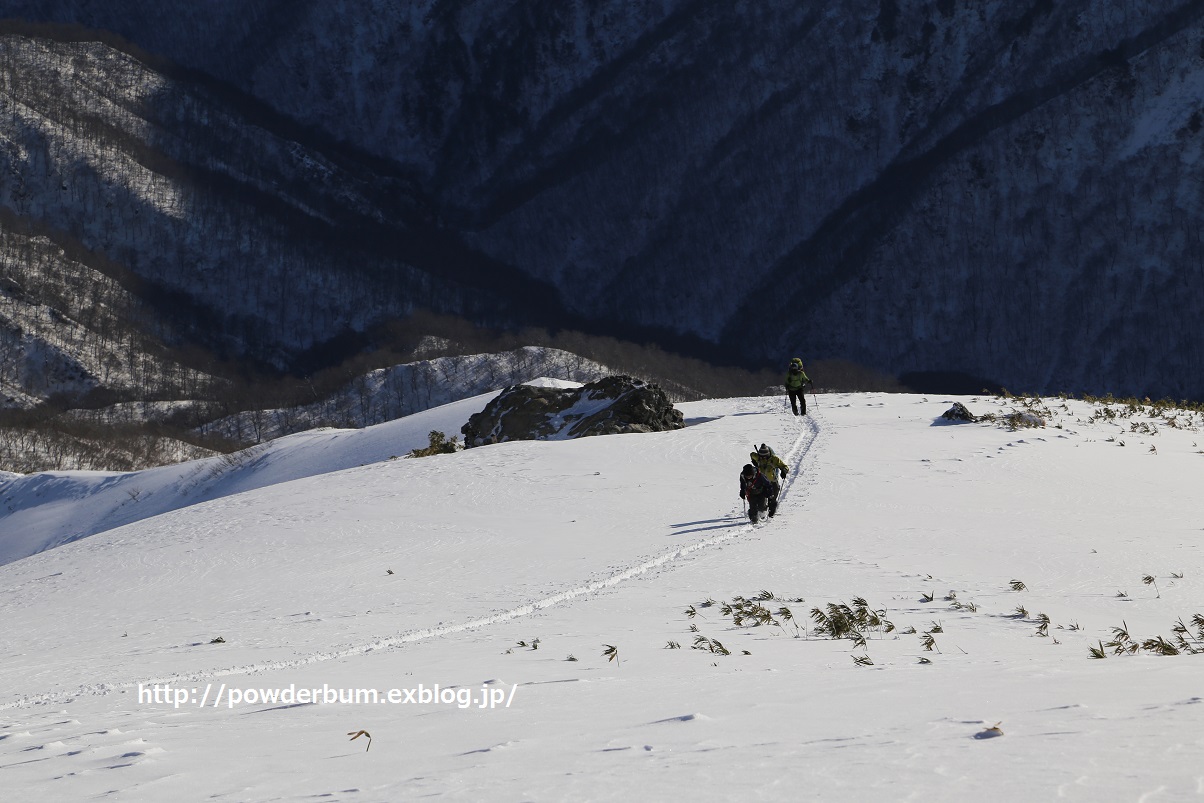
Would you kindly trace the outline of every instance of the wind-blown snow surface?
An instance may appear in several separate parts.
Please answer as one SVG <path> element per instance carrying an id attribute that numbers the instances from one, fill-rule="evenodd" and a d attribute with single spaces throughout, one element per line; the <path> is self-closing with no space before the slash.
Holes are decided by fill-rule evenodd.
<path id="1" fill-rule="evenodd" d="M 1014 433 L 990 424 L 932 425 L 954 399 L 903 395 L 828 395 L 812 401 L 812 418 L 788 416 L 781 398 L 715 400 L 680 405 L 690 426 L 680 431 L 553 442 L 514 442 L 416 460 L 386 461 L 259 488 L 129 524 L 1 567 L 0 787 L 16 799 L 243 800 L 555 799 L 1009 800 L 1185 800 L 1204 796 L 1201 655 L 1087 657 L 1123 621 L 1135 639 L 1169 634 L 1176 619 L 1204 611 L 1199 433 L 1138 417 L 1092 421 L 1090 404 L 1054 402 L 1050 427 Z M 712 604 L 765 590 L 804 621 L 810 608 L 861 597 L 885 611 L 897 630 L 871 636 L 865 648 L 772 626 L 736 626 Z M 735 477 L 751 446 L 765 441 L 793 466 L 777 520 L 753 529 L 742 521 Z M 229 703 L 231 690 L 419 688 L 473 696 L 472 704 Z M 154 682 L 195 697 L 177 706 L 149 699 Z M 732 655 L 689 649 L 698 634 L 723 642 Z M 1005 411 L 1008 403 L 960 398 L 974 412 Z M 266 466 L 311 459 L 281 447 Z M 1049 638 L 1036 633 L 1040 613 L 1050 616 Z M 933 652 L 919 641 L 939 621 Z M 977 611 L 952 609 L 948 592 Z"/>
<path id="2" fill-rule="evenodd" d="M 0 565 L 100 532 L 205 501 L 305 477 L 324 474 L 406 455 L 410 450 L 427 446 L 432 429 L 458 438 L 460 425 L 498 394 L 493 391 L 365 429 L 349 430 L 322 428 L 287 436 L 231 454 L 135 472 L 63 471 L 23 475 L 7 474 L 0 482 Z M 541 379 L 532 385 L 556 381 Z"/>

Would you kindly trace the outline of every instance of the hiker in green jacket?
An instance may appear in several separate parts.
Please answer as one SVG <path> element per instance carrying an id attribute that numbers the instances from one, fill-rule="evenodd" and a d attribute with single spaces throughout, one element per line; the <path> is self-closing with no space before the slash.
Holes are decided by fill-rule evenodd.
<path id="1" fill-rule="evenodd" d="M 785 479 L 789 469 L 788 465 L 776 455 L 768 445 L 762 443 L 756 451 L 750 452 L 750 460 L 768 485 L 768 515 L 771 519 L 776 513 L 780 488 L 779 479 Z"/>
<path id="2" fill-rule="evenodd" d="M 787 391 L 791 406 L 794 415 L 806 415 L 805 386 L 812 383 L 803 368 L 803 364 L 800 358 L 792 358 L 784 383 Z"/>

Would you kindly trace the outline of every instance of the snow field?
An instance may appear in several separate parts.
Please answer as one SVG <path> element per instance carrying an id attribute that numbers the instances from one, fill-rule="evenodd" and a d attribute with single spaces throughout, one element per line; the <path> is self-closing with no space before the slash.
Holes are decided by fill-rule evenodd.
<path id="1" fill-rule="evenodd" d="M 691 426 L 676 432 L 489 446 L 452 455 L 377 463 L 275 484 L 139 521 L 0 567 L 6 688 L 0 700 L 0 779 L 43 800 L 74 800 L 115 790 L 118 799 L 282 799 L 393 800 L 435 795 L 450 799 L 836 800 L 1191 799 L 1202 794 L 1199 655 L 1088 658 L 1088 650 L 1125 620 L 1134 637 L 1168 635 L 1176 618 L 1204 611 L 1199 517 L 1193 501 L 1203 460 L 1195 432 L 1160 427 L 1156 436 L 1124 434 L 1130 422 L 1088 422 L 1091 406 L 1073 401 L 1047 428 L 1012 432 L 989 424 L 931 425 L 953 399 L 899 395 L 832 395 L 808 404 L 813 416 L 794 419 L 777 399 L 718 400 L 680 405 Z M 402 688 L 505 689 L 510 707 L 479 708 L 445 704 L 172 706 L 139 702 L 138 682 L 190 688 Z M 750 448 L 764 440 L 793 464 L 778 518 L 755 528 L 742 519 L 736 476 Z M 895 632 L 870 634 L 864 648 L 815 636 L 808 611 L 861 596 L 895 623 Z M 714 604 L 766 591 L 794 612 L 798 626 L 736 626 Z M 699 635 L 722 641 L 731 656 L 690 648 Z M 282 447 L 259 467 L 281 471 L 294 459 Z M 1006 409 L 997 401 L 962 398 L 975 413 Z M 1037 635 L 1039 613 L 1049 615 L 1048 637 Z M 919 637 L 938 623 L 933 651 Z"/>

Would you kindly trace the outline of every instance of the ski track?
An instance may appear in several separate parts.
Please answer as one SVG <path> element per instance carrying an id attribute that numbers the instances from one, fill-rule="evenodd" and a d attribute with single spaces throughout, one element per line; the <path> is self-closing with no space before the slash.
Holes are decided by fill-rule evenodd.
<path id="1" fill-rule="evenodd" d="M 668 551 L 611 575 L 493 615 L 458 624 L 420 629 L 341 650 L 316 652 L 296 659 L 247 665 L 225 669 L 121 683 L 107 683 L 81 686 L 75 691 L 51 692 L 28 696 L 16 701 L 0 704 L 0 711 L 38 705 L 63 703 L 85 695 L 101 696 L 143 685 L 192 682 L 292 668 L 371 653 L 437 637 L 468 631 L 524 617 L 553 606 L 615 586 L 653 570 L 673 563 L 695 552 L 721 544 L 753 531 L 751 522 L 741 526 Z M 821 429 L 811 413 L 800 418 L 800 430 L 783 459 L 792 467 L 782 484 L 780 499 L 787 500 L 804 459 L 809 455 Z"/>

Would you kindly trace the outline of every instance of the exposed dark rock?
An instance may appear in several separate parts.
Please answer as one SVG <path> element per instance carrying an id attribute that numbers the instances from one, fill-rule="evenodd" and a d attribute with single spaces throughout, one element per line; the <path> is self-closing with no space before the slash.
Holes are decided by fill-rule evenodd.
<path id="1" fill-rule="evenodd" d="M 623 375 L 608 376 L 575 389 L 558 389 L 519 385 L 508 388 L 487 405 L 482 412 L 474 414 L 461 429 L 467 447 L 517 440 L 556 440 L 608 434 L 663 431 L 684 428 L 683 414 L 674 407 L 660 387 Z"/>
<path id="2" fill-rule="evenodd" d="M 941 417 L 950 421 L 967 422 L 973 422 L 977 421 L 977 417 L 968 410 L 964 405 L 959 402 L 955 402 Z"/>

